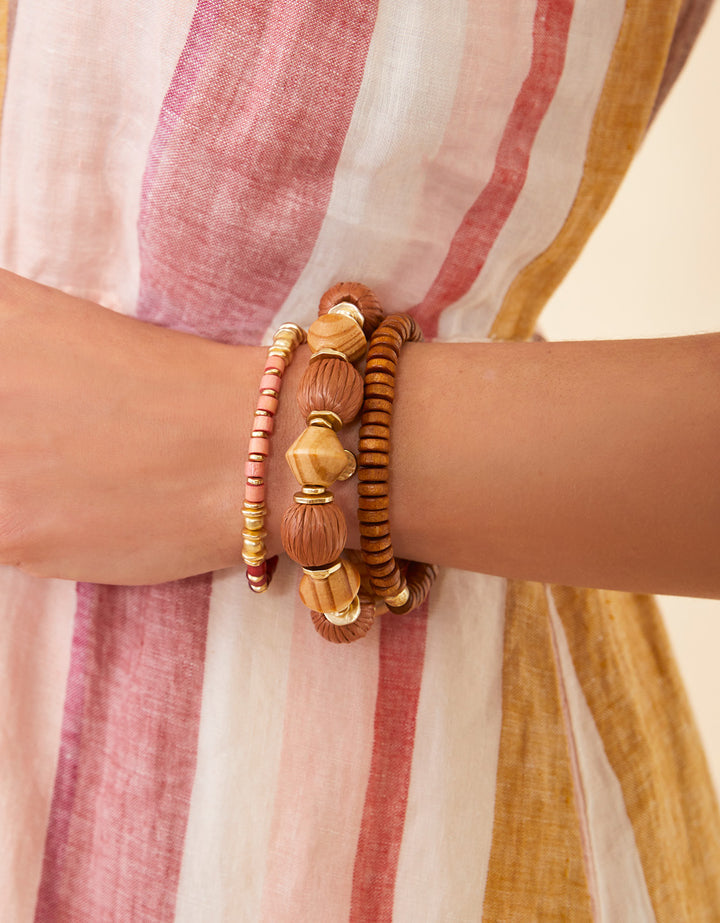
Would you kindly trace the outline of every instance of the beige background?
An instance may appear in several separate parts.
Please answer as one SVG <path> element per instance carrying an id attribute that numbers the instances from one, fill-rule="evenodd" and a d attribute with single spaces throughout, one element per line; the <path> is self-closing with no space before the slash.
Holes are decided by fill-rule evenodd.
<path id="1" fill-rule="evenodd" d="M 544 312 L 541 326 L 548 339 L 594 339 L 681 335 L 720 329 L 720 123 L 717 97 L 720 51 L 720 4 L 716 4 L 686 67 L 657 118 L 614 203 L 580 259 Z M 717 788 L 720 792 L 720 601 L 662 597 L 660 601 L 702 735 Z"/>

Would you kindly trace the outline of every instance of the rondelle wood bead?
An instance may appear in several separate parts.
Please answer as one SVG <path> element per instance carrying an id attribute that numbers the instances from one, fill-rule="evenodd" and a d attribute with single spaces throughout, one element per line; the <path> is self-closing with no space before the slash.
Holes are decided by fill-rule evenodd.
<path id="1" fill-rule="evenodd" d="M 360 576 L 356 568 L 348 561 L 342 559 L 334 565 L 320 571 L 323 576 L 318 576 L 308 573 L 307 568 L 300 584 L 299 591 L 301 599 L 308 608 L 325 613 L 342 611 L 350 604 L 357 594 L 361 583 Z"/>
<path id="2" fill-rule="evenodd" d="M 350 362 L 355 362 L 363 356 L 367 347 L 367 340 L 362 330 L 354 320 L 342 314 L 327 314 L 320 317 L 312 324 L 307 333 L 308 343 L 313 352 L 325 347 L 329 347 L 343 352 L 348 358 Z"/>
<path id="3" fill-rule="evenodd" d="M 339 358 L 322 356 L 311 361 L 304 373 L 299 384 L 297 397 L 299 409 L 306 419 L 312 411 L 331 411 L 341 419 L 343 426 L 353 421 L 359 412 L 363 401 L 363 379 L 357 369 L 347 361 Z"/>
<path id="4" fill-rule="evenodd" d="M 304 567 L 319 567 L 338 559 L 347 541 L 347 526 L 341 510 L 333 503 L 318 505 L 306 505 L 295 503 L 286 510 L 281 523 L 281 538 L 283 546 L 290 557 Z"/>
<path id="5" fill-rule="evenodd" d="M 344 449 L 336 433 L 325 426 L 308 426 L 289 448 L 286 453 L 286 459 L 299 484 L 329 486 L 341 477 L 349 466 L 354 470 L 354 457 Z"/>

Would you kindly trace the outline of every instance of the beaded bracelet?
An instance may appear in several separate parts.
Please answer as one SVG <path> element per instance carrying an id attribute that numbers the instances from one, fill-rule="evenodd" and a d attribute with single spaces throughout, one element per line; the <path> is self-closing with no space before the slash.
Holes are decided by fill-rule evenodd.
<path id="1" fill-rule="evenodd" d="M 418 607 L 424 600 L 437 574 L 437 567 L 418 562 L 399 562 L 395 559 L 390 532 L 389 497 L 390 434 L 395 386 L 395 374 L 399 352 L 405 341 L 422 341 L 422 334 L 415 320 L 408 315 L 399 314 L 386 318 L 372 335 L 367 354 L 359 445 L 358 474 L 359 507 L 358 512 L 362 555 L 373 591 L 382 598 L 391 612 L 406 613 Z"/>
<path id="2" fill-rule="evenodd" d="M 272 344 L 269 350 L 260 384 L 260 391 L 251 434 L 245 471 L 245 496 L 242 510 L 244 521 L 242 557 L 246 565 L 246 577 L 251 590 L 257 593 L 264 592 L 269 586 L 277 557 L 267 561 L 264 540 L 267 534 L 264 529 L 266 516 L 265 493 L 265 460 L 269 454 L 270 440 L 284 373 L 291 362 L 295 349 L 306 340 L 305 330 L 294 324 L 288 323 L 282 325 L 274 335 Z"/>
<path id="3" fill-rule="evenodd" d="M 281 528 L 283 546 L 291 558 L 301 564 L 304 574 L 300 584 L 300 598 L 314 612 L 313 621 L 319 632 L 333 641 L 352 640 L 366 633 L 373 621 L 373 607 L 361 603 L 359 595 L 361 577 L 353 564 L 341 557 L 347 538 L 346 523 L 329 488 L 334 481 L 345 479 L 355 473 L 356 461 L 352 453 L 342 447 L 336 432 L 357 417 L 363 402 L 363 378 L 352 364 L 364 355 L 367 345 L 364 330 L 372 331 L 382 316 L 382 310 L 369 289 L 356 283 L 340 283 L 322 296 L 318 318 L 308 330 L 308 342 L 313 353 L 298 389 L 298 405 L 307 422 L 306 428 L 285 454 L 289 465 L 301 487 L 283 518 Z"/>

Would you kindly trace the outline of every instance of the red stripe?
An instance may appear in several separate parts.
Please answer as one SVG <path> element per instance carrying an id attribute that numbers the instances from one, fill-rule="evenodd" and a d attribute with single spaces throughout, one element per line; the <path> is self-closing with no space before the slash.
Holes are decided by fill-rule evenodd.
<path id="1" fill-rule="evenodd" d="M 354 871 L 350 923 L 383 923 L 392 919 L 395 882 L 405 820 L 415 736 L 416 720 L 424 660 L 428 609 L 427 600 L 421 609 L 407 615 L 386 615 L 381 618 L 380 661 L 372 759 Z"/>
<path id="2" fill-rule="evenodd" d="M 516 99 L 499 146 L 493 173 L 487 185 L 466 214 L 455 236 L 442 266 L 424 300 L 412 311 L 428 338 L 436 337 L 440 315 L 447 307 L 467 293 L 484 267 L 488 254 L 509 216 L 525 184 L 531 150 L 540 126 L 556 91 L 563 69 L 573 8 L 573 0 L 539 0 L 533 26 L 533 52 L 529 72 Z"/>
<path id="3" fill-rule="evenodd" d="M 311 254 L 327 208 L 335 172 L 360 85 L 376 14 L 376 0 L 298 0 L 282 3 L 260 0 L 253 3 L 226 2 L 219 14 L 215 39 L 198 72 L 193 72 L 191 93 L 183 99 L 182 118 L 165 117 L 152 149 L 153 178 L 144 191 L 139 237 L 143 262 L 140 317 L 230 342 L 258 342 L 298 279 Z"/>
<path id="4" fill-rule="evenodd" d="M 79 587 L 79 606 L 68 701 L 61 741 L 61 759 L 55 786 L 36 921 L 70 920 L 81 923 L 107 919 L 172 921 L 195 765 L 210 583 L 206 576 L 153 587 L 107 587 L 84 585 Z"/>

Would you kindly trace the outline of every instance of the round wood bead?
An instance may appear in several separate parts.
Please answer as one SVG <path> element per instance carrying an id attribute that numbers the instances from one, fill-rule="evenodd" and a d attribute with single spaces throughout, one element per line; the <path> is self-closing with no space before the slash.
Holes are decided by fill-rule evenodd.
<path id="1" fill-rule="evenodd" d="M 343 425 L 349 424 L 359 413 L 363 399 L 363 378 L 356 368 L 339 357 L 323 357 L 312 361 L 303 374 L 298 389 L 297 397 L 300 410 L 305 418 L 313 411 L 328 410 L 336 414 L 341 418 Z"/>
<path id="2" fill-rule="evenodd" d="M 341 314 L 327 314 L 318 318 L 309 328 L 307 336 L 310 347 L 313 352 L 324 347 L 329 347 L 343 352 L 352 363 L 363 357 L 367 347 L 367 341 L 363 332 L 355 321 Z"/>
<path id="3" fill-rule="evenodd" d="M 343 514 L 335 503 L 320 505 L 307 505 L 295 504 L 286 510 L 281 523 L 281 538 L 283 546 L 291 558 L 305 567 L 320 567 L 338 559 L 347 541 L 347 528 Z"/>
<path id="4" fill-rule="evenodd" d="M 299 590 L 300 596 L 305 605 L 312 610 L 323 612 L 338 612 L 347 607 L 357 594 L 361 583 L 360 576 L 356 568 L 349 561 L 341 560 L 339 569 L 335 571 L 328 576 L 318 579 L 305 574 L 301 580 Z"/>
<path id="5" fill-rule="evenodd" d="M 308 426 L 289 448 L 286 453 L 286 459 L 295 477 L 301 485 L 330 486 L 347 469 L 348 457 L 336 433 L 325 426 Z"/>

